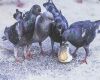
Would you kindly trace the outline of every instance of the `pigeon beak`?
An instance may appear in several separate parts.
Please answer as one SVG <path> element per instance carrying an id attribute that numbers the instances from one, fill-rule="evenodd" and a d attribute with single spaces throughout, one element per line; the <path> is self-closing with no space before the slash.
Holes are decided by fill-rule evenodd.
<path id="1" fill-rule="evenodd" d="M 60 37 L 62 35 L 61 32 L 63 30 L 59 29 L 58 30 L 60 33 Z"/>
<path id="2" fill-rule="evenodd" d="M 100 33 L 100 24 L 98 28 L 98 33 Z"/>
<path id="3" fill-rule="evenodd" d="M 42 14 L 41 13 L 41 9 L 38 9 L 38 15 Z"/>
<path id="4" fill-rule="evenodd" d="M 46 9 L 48 12 L 48 6 L 44 6 Z"/>
<path id="5" fill-rule="evenodd" d="M 38 9 L 38 12 L 41 12 L 41 9 Z"/>
<path id="6" fill-rule="evenodd" d="M 41 11 L 39 14 L 40 15 L 42 15 Z"/>
<path id="7" fill-rule="evenodd" d="M 98 33 L 100 33 L 100 30 L 98 30 Z"/>

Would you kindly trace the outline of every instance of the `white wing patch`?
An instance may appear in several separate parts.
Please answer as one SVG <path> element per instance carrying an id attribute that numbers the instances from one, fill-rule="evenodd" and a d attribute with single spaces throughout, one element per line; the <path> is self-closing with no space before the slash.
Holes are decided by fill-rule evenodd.
<path id="1" fill-rule="evenodd" d="M 84 37 L 86 33 L 86 30 L 84 29 L 82 29 L 82 37 Z"/>
<path id="2" fill-rule="evenodd" d="M 16 26 L 16 30 L 18 35 L 18 38 L 21 39 L 22 33 L 22 29 L 19 25 L 19 22 Z"/>
<path id="3" fill-rule="evenodd" d="M 38 23 L 38 21 L 40 17 L 40 16 L 39 14 L 36 18 L 35 25 L 35 30 L 36 28 L 36 27 Z"/>

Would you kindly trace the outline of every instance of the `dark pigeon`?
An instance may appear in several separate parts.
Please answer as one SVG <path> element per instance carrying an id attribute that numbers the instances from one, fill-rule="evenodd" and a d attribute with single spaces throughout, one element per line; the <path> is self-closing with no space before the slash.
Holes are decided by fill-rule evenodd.
<path id="1" fill-rule="evenodd" d="M 43 5 L 46 9 L 48 11 L 52 13 L 54 18 L 55 23 L 51 26 L 49 33 L 49 35 L 51 39 L 52 51 L 53 51 L 54 42 L 56 42 L 60 43 L 61 46 L 62 42 L 62 38 L 61 35 L 68 27 L 68 23 L 66 19 L 62 14 L 61 11 L 58 10 L 52 0 L 47 0 L 49 1 L 43 4 Z"/>
<path id="2" fill-rule="evenodd" d="M 3 38 L 3 40 L 7 40 L 6 39 L 10 41 L 14 46 L 14 55 L 16 60 L 19 61 L 18 54 L 18 48 L 22 47 L 23 49 L 24 47 L 24 56 L 25 58 L 29 58 L 33 56 L 32 55 L 30 51 L 30 48 L 32 44 L 33 40 L 32 41 L 35 25 L 35 20 L 37 16 L 37 15 L 38 14 L 40 14 L 40 10 L 39 13 L 38 10 L 36 10 L 38 13 L 36 15 L 36 12 L 35 13 L 30 16 L 32 16 L 31 19 L 27 20 L 24 19 L 22 12 L 21 12 L 17 9 L 16 8 L 16 12 L 13 16 L 17 21 L 15 24 L 7 28 L 6 27 L 4 32 L 5 36 Z"/>
<path id="3" fill-rule="evenodd" d="M 74 57 L 76 57 L 76 52 L 78 49 L 78 48 L 83 47 L 85 50 L 86 52 L 85 59 L 81 62 L 85 63 L 83 62 L 87 63 L 87 61 L 86 61 L 89 51 L 89 46 L 90 44 L 94 39 L 96 35 L 96 31 L 100 24 L 100 20 L 92 22 L 93 21 L 87 20 L 85 21 L 79 21 L 74 23 L 70 25 L 69 29 L 68 29 L 65 31 L 64 32 L 62 35 L 62 40 L 64 41 L 68 41 L 73 45 L 76 47 L 76 49 L 73 54 Z"/>

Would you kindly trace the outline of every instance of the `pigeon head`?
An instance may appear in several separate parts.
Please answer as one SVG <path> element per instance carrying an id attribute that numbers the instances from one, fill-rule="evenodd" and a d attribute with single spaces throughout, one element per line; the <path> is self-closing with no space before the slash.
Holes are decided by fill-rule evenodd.
<path id="1" fill-rule="evenodd" d="M 63 33 L 63 28 L 61 23 L 52 22 L 55 24 L 53 24 L 53 28 L 57 34 L 57 36 L 58 34 L 61 38 Z"/>
<path id="2" fill-rule="evenodd" d="M 100 20 L 96 20 L 98 21 L 94 21 L 94 28 L 97 29 L 97 32 L 100 33 Z"/>
<path id="3" fill-rule="evenodd" d="M 66 23 L 64 22 L 60 13 L 58 14 L 60 15 L 56 16 L 55 20 L 57 28 L 58 32 L 59 30 L 60 36 L 61 36 L 64 31 L 66 27 Z"/>
<path id="4" fill-rule="evenodd" d="M 23 16 L 22 12 L 17 9 L 16 8 L 16 12 L 13 14 L 13 18 L 17 20 L 17 21 L 21 20 Z"/>
<path id="5" fill-rule="evenodd" d="M 63 32 L 63 27 L 61 23 L 56 23 L 56 27 L 58 31 L 60 34 L 61 37 Z"/>
<path id="6" fill-rule="evenodd" d="M 55 5 L 52 0 L 47 0 L 49 1 L 43 4 L 43 5 L 46 9 L 47 11 L 51 12 L 55 11 L 53 12 L 57 12 L 58 11 Z"/>
<path id="7" fill-rule="evenodd" d="M 33 5 L 30 11 L 34 14 L 37 15 L 39 15 L 41 11 L 41 7 L 40 6 L 36 4 L 37 5 Z"/>

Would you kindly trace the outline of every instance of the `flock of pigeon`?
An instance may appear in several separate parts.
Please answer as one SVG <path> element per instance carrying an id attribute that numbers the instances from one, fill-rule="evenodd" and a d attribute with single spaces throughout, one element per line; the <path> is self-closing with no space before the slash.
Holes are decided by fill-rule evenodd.
<path id="1" fill-rule="evenodd" d="M 95 21 L 87 20 L 75 22 L 73 23 L 69 26 L 67 21 L 65 17 L 63 15 L 61 11 L 59 11 L 55 5 L 52 0 L 49 0 L 43 4 L 47 11 L 42 13 L 41 12 L 41 7 L 38 5 L 33 5 L 31 9 L 25 13 L 23 13 L 17 9 L 16 8 L 16 13 L 14 13 L 13 18 L 17 20 L 18 21 L 11 26 L 5 28 L 4 33 L 5 35 L 1 38 L 4 40 L 9 40 L 14 46 L 14 54 L 16 61 L 19 61 L 18 52 L 18 48 L 21 47 L 24 49 L 23 52 L 24 55 L 23 55 L 25 59 L 32 58 L 32 54 L 30 50 L 32 43 L 38 42 L 40 46 L 41 50 L 41 53 L 43 53 L 42 46 L 42 42 L 49 36 L 51 40 L 52 52 L 53 53 L 54 46 L 54 42 L 60 43 L 60 47 L 62 44 L 62 42 L 70 42 L 74 47 L 75 45 L 76 49 L 72 55 L 75 57 L 77 56 L 76 53 L 78 49 L 78 48 L 83 47 L 85 49 L 86 53 L 84 60 L 81 62 L 86 63 L 88 62 L 86 61 L 89 51 L 89 47 L 90 43 L 94 40 L 95 36 L 100 24 L 100 20 Z"/>

